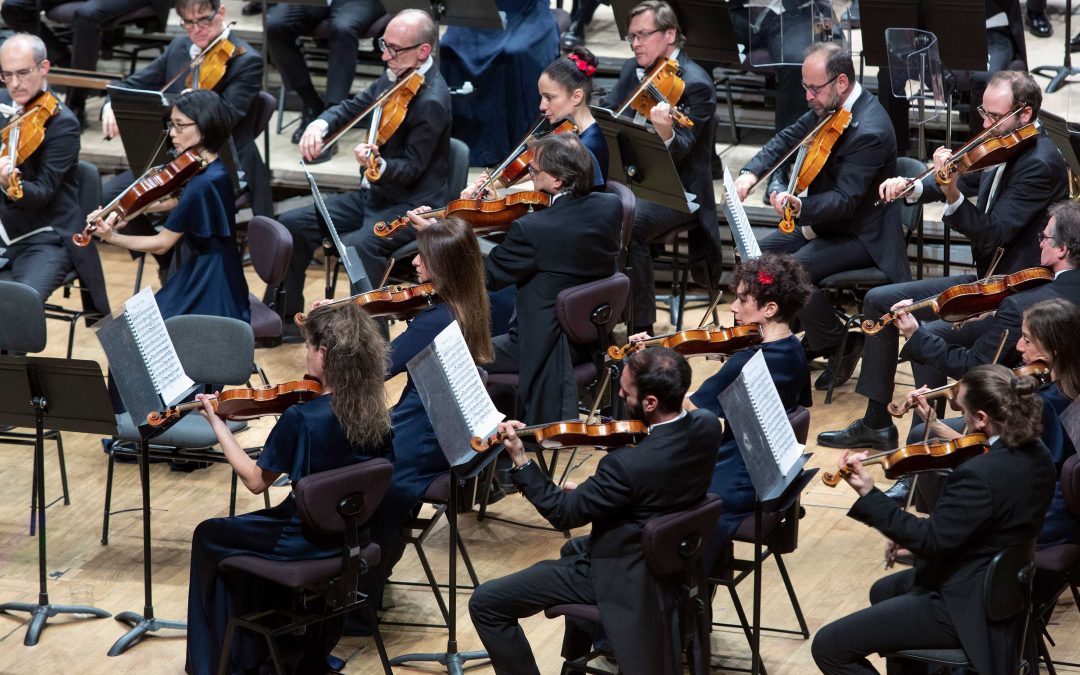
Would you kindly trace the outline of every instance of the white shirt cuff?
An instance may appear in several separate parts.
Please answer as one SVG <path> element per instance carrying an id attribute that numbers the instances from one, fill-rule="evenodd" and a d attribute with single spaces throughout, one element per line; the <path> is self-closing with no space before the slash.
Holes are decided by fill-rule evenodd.
<path id="1" fill-rule="evenodd" d="M 811 226 L 801 226 L 802 235 L 808 241 L 816 238 L 817 234 L 813 231 Z"/>
<path id="2" fill-rule="evenodd" d="M 674 133 L 674 129 L 672 135 L 669 139 L 668 139 L 664 141 L 666 147 L 670 147 L 670 146 L 674 139 L 675 138 Z"/>
<path id="3" fill-rule="evenodd" d="M 915 181 L 913 184 L 911 193 L 906 196 L 906 200 L 908 204 L 914 204 L 918 202 L 923 193 L 923 185 L 922 181 Z"/>
<path id="4" fill-rule="evenodd" d="M 943 216 L 949 216 L 957 211 L 964 200 L 964 196 L 962 194 L 954 201 L 949 203 L 945 208 L 943 212 Z"/>
<path id="5" fill-rule="evenodd" d="M 327 135 L 329 126 L 328 127 L 328 122 L 322 119 L 316 119 L 308 125 L 307 129 L 311 129 L 316 128 L 320 131 L 321 137 L 325 137 Z"/>

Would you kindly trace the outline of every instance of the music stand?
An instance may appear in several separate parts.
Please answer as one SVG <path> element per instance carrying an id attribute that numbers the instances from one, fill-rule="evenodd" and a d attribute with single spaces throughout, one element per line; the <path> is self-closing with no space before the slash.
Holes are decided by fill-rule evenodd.
<path id="1" fill-rule="evenodd" d="M 1039 120 L 1045 128 L 1047 133 L 1066 161 L 1070 171 L 1074 177 L 1080 177 L 1080 132 L 1071 128 L 1065 118 L 1042 107 L 1038 115 Z"/>
<path id="2" fill-rule="evenodd" d="M 325 202 L 314 178 L 310 173 L 304 161 L 299 160 L 311 190 L 322 240 L 322 245 L 324 256 L 325 284 L 325 299 L 332 299 L 334 294 L 333 274 L 334 266 L 331 260 L 334 256 L 341 261 L 350 280 L 352 294 L 364 293 L 373 290 L 371 281 L 354 247 L 344 245 L 339 236 L 326 207 Z"/>
<path id="3" fill-rule="evenodd" d="M 677 17 L 685 39 L 684 49 L 694 60 L 726 64 L 739 64 L 742 60 L 739 44 L 745 42 L 736 38 L 730 15 L 731 4 L 729 0 L 670 0 L 670 4 Z M 612 8 L 620 38 L 624 39 L 628 29 L 627 15 L 641 0 L 612 0 Z"/>
<path id="4" fill-rule="evenodd" d="M 985 22 L 986 12 L 984 0 L 917 0 L 860 0 L 861 28 L 866 64 L 881 67 L 888 67 L 888 54 L 885 41 L 885 29 L 890 28 L 916 28 L 934 33 L 938 38 L 941 61 L 948 69 L 986 71 L 988 56 Z"/>
<path id="5" fill-rule="evenodd" d="M 1070 82 L 1066 79 L 1072 75 L 1080 74 L 1080 68 L 1072 67 L 1071 56 L 1071 46 L 1070 41 L 1072 33 L 1071 28 L 1072 0 L 1066 0 L 1064 40 L 1065 40 L 1064 61 L 1062 66 L 1039 66 L 1031 70 L 1031 74 L 1050 77 L 1050 81 L 1045 90 L 1047 94 L 1051 94 Z"/>
<path id="6" fill-rule="evenodd" d="M 39 595 L 36 603 L 11 602 L 0 604 L 0 612 L 18 611 L 30 613 L 31 619 L 24 641 L 25 646 L 35 646 L 48 618 L 61 614 L 87 614 L 99 618 L 110 617 L 110 613 L 95 607 L 79 605 L 54 605 L 49 602 L 47 582 L 44 458 L 44 431 L 47 417 L 49 428 L 53 430 L 112 435 L 116 432 L 115 420 L 99 365 L 95 361 L 0 355 L 0 424 L 35 428 L 34 465 L 38 545 Z"/>

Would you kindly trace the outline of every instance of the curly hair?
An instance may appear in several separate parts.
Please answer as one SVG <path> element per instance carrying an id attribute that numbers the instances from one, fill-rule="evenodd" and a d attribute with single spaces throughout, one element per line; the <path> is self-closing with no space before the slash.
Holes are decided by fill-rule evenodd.
<path id="1" fill-rule="evenodd" d="M 1065 299 L 1055 298 L 1039 302 L 1027 309 L 1024 313 L 1023 318 L 1031 337 L 1052 359 L 1051 365 L 1060 391 L 1072 400 L 1080 395 L 1080 342 L 1077 338 L 1080 334 L 1080 308 Z"/>
<path id="2" fill-rule="evenodd" d="M 1031 442 L 1038 438 L 1042 430 L 1042 413 L 1043 399 L 1036 394 L 1040 383 L 1033 377 L 1028 376 L 1017 378 L 1009 368 L 998 364 L 987 364 L 973 367 L 960 380 L 961 390 L 960 403 L 968 412 L 983 411 L 991 420 L 993 430 L 1000 434 L 1003 442 L 1010 447 L 1017 447 Z"/>
<path id="3" fill-rule="evenodd" d="M 332 392 L 331 406 L 349 441 L 357 446 L 376 445 L 386 439 L 391 429 L 390 415 L 385 402 L 384 380 L 389 367 L 388 345 L 369 314 L 354 302 L 316 308 L 301 327 L 307 342 L 317 349 L 325 349 L 324 362 L 324 387 Z"/>
<path id="4" fill-rule="evenodd" d="M 755 299 L 759 307 L 770 302 L 775 302 L 778 308 L 778 320 L 789 323 L 808 302 L 812 289 L 810 278 L 802 264 L 793 256 L 789 254 L 766 252 L 757 258 L 745 261 L 736 266 L 731 289 L 736 292 L 740 284 L 744 284 L 746 295 Z"/>

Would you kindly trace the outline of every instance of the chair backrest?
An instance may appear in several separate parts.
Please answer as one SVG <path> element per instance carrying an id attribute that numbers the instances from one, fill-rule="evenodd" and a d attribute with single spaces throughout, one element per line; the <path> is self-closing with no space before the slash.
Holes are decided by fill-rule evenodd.
<path id="1" fill-rule="evenodd" d="M 205 315 L 185 315 L 168 318 L 165 323 L 185 373 L 197 383 L 228 385 L 243 385 L 248 381 L 254 362 L 254 335 L 250 324 L 236 319 Z"/>
<path id="2" fill-rule="evenodd" d="M 85 215 L 90 213 L 102 206 L 103 193 L 101 180 L 99 171 L 96 165 L 80 160 L 76 170 L 76 180 L 80 212 Z"/>
<path id="3" fill-rule="evenodd" d="M 622 220 L 620 258 L 621 262 L 629 246 L 636 214 L 636 197 L 629 187 L 620 182 L 609 180 L 605 185 L 605 191 L 619 197 L 622 205 Z"/>
<path id="4" fill-rule="evenodd" d="M 701 553 L 714 530 L 723 508 L 722 499 L 714 494 L 708 494 L 698 504 L 689 508 L 649 519 L 643 527 L 641 540 L 646 566 L 655 577 L 668 577 L 683 572 L 689 562 Z"/>
<path id="5" fill-rule="evenodd" d="M 800 405 L 792 412 L 788 414 L 788 418 L 793 430 L 797 441 L 801 444 L 806 444 L 809 432 L 810 420 L 810 414 L 807 408 Z"/>
<path id="6" fill-rule="evenodd" d="M 0 350 L 16 352 L 33 353 L 43 351 L 47 343 L 47 334 L 43 302 L 36 290 L 27 285 L 11 281 L 0 281 Z"/>
<path id="7" fill-rule="evenodd" d="M 984 600 L 987 616 L 990 621 L 1001 621 L 1014 617 L 1026 609 L 1030 600 L 1030 586 L 1034 574 L 1035 538 L 1002 551 L 992 559 L 987 571 L 984 588 Z"/>
<path id="8" fill-rule="evenodd" d="M 900 218 L 905 237 L 916 230 L 922 220 L 923 210 L 922 204 L 908 204 L 906 200 L 900 200 Z M 917 159 L 909 157 L 898 157 L 897 162 L 897 172 L 899 176 L 910 178 L 916 177 L 924 173 L 927 168 L 925 164 Z"/>
<path id="9" fill-rule="evenodd" d="M 1080 516 L 1080 456 L 1074 454 L 1066 460 L 1062 468 L 1059 479 L 1065 504 L 1069 512 L 1076 516 Z"/>
<path id="10" fill-rule="evenodd" d="M 456 138 L 450 138 L 450 147 L 449 172 L 447 178 L 445 203 L 458 198 L 461 192 L 465 188 L 468 181 L 469 161 L 469 148 L 467 144 Z"/>
<path id="11" fill-rule="evenodd" d="M 325 536 L 341 535 L 344 531 L 345 521 L 338 507 L 348 498 L 349 515 L 355 517 L 358 524 L 366 522 L 381 502 L 388 488 L 393 468 L 392 464 L 384 458 L 376 458 L 340 468 L 305 476 L 294 484 L 294 494 L 299 513 L 305 525 L 313 531 Z"/>
<path id="12" fill-rule="evenodd" d="M 601 336 L 609 334 L 621 320 L 630 289 L 630 282 L 627 276 L 619 272 L 609 277 L 562 290 L 556 297 L 556 318 L 561 328 L 573 344 L 589 344 L 597 342 Z"/>
<path id="13" fill-rule="evenodd" d="M 237 146 L 240 147 L 257 138 L 265 132 L 273 115 L 277 108 L 277 100 L 275 96 L 265 91 L 259 91 L 245 115 L 236 125 L 233 132 L 233 139 Z"/>
<path id="14" fill-rule="evenodd" d="M 289 231 L 277 220 L 264 216 L 254 216 L 248 225 L 247 232 L 248 244 L 252 265 L 259 277 L 271 287 L 275 287 L 282 282 L 288 269 L 293 247 L 293 238 Z"/>

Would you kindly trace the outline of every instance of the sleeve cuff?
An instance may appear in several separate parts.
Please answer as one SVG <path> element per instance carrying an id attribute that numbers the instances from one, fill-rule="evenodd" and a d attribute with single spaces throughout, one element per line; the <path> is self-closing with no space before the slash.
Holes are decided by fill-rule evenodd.
<path id="1" fill-rule="evenodd" d="M 327 121 L 322 119 L 317 119 L 308 124 L 308 129 L 318 128 L 322 136 L 324 139 L 328 132 L 329 126 Z"/>
<path id="2" fill-rule="evenodd" d="M 962 193 L 959 198 L 954 201 L 949 203 L 945 208 L 943 212 L 943 217 L 949 216 L 956 212 L 964 201 Z"/>
<path id="3" fill-rule="evenodd" d="M 809 241 L 817 237 L 816 233 L 813 231 L 812 226 L 801 226 L 801 231 L 804 238 Z"/>
<path id="4" fill-rule="evenodd" d="M 922 181 L 915 181 L 913 185 L 911 193 L 906 198 L 906 202 L 909 204 L 916 204 L 922 197 L 924 187 Z"/>
<path id="5" fill-rule="evenodd" d="M 671 145 L 675 138 L 674 132 L 673 130 L 672 136 L 668 139 L 664 141 L 666 147 L 670 148 Z"/>

